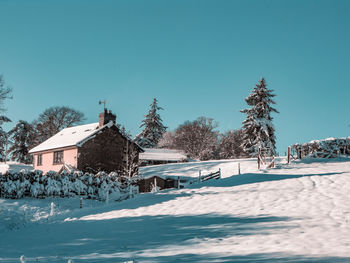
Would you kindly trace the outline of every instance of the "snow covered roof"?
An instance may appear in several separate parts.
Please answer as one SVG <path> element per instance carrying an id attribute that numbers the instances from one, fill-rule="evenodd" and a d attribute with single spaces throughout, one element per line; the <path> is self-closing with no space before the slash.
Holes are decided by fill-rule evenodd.
<path id="1" fill-rule="evenodd" d="M 55 149 L 67 147 L 72 146 L 77 146 L 79 147 L 94 136 L 97 133 L 107 127 L 110 128 L 114 125 L 119 131 L 119 128 L 111 121 L 100 128 L 99 127 L 99 123 L 95 123 L 77 126 L 66 128 L 56 134 L 42 143 L 30 150 L 29 153 L 33 153 L 38 152 Z M 142 152 L 144 150 L 140 146 L 133 142 L 131 143 L 135 144 Z M 120 133 L 124 137 L 128 140 L 129 139 Z"/>
<path id="2" fill-rule="evenodd" d="M 165 161 L 182 161 L 187 159 L 187 157 L 184 153 L 183 151 L 179 150 L 165 149 L 143 148 L 144 152 L 139 154 L 139 158 L 140 160 Z"/>
<path id="3" fill-rule="evenodd" d="M 42 143 L 30 150 L 29 153 L 39 152 L 52 149 L 60 148 L 77 145 L 80 142 L 86 139 L 92 135 L 99 130 L 99 123 L 94 123 L 90 124 L 82 125 L 66 128 L 64 129 Z"/>

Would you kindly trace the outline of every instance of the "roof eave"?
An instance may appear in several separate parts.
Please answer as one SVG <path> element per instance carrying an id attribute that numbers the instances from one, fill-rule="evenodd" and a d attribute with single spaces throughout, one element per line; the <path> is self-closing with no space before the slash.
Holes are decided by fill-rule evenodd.
<path id="1" fill-rule="evenodd" d="M 36 148 L 34 148 L 27 153 L 32 154 L 40 152 L 52 151 L 55 150 L 68 148 L 77 147 L 77 145 L 73 144 L 71 145 L 70 145 L 58 147 L 51 148 L 42 150 L 33 150 Z"/>

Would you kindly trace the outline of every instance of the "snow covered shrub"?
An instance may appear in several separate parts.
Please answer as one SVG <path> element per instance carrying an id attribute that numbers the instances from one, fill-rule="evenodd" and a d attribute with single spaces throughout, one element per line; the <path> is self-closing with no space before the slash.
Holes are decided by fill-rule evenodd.
<path id="1" fill-rule="evenodd" d="M 334 158 L 342 155 L 345 156 L 350 156 L 350 137 L 348 138 L 330 138 L 322 140 L 315 140 L 308 143 L 302 144 L 296 144 L 291 147 L 294 152 L 301 154 L 301 157 L 324 158 Z"/>
<path id="2" fill-rule="evenodd" d="M 45 186 L 45 195 L 48 196 L 59 196 L 61 191 L 62 186 L 61 182 L 56 180 L 55 178 L 51 178 L 51 176 L 48 176 L 47 183 Z"/>
<path id="3" fill-rule="evenodd" d="M 127 177 L 122 178 L 116 173 L 107 174 L 103 172 L 101 172 L 95 175 L 87 173 L 84 174 L 80 172 L 59 174 L 55 172 L 50 172 L 45 175 L 43 175 L 41 171 L 30 172 L 10 173 L 0 176 L 0 193 L 2 197 L 9 198 L 19 198 L 26 197 L 42 198 L 52 196 L 66 197 L 73 196 L 84 196 L 87 198 L 103 200 L 121 200 L 129 197 L 131 190 L 130 191 L 131 180 Z M 137 190 L 132 187 L 133 194 L 137 193 L 138 189 Z"/>
<path id="4" fill-rule="evenodd" d="M 92 174 L 84 173 L 80 178 L 81 182 L 85 185 L 85 194 L 86 194 L 88 198 L 90 198 L 94 199 L 95 197 L 95 190 L 93 186 L 93 176 Z"/>
<path id="5" fill-rule="evenodd" d="M 69 180 L 69 176 L 67 174 L 63 174 L 61 178 L 61 196 L 64 197 L 68 197 L 70 195 L 71 189 L 71 181 Z"/>
<path id="6" fill-rule="evenodd" d="M 76 178 L 72 185 L 73 189 L 73 192 L 77 195 L 85 195 L 86 193 L 87 186 L 79 179 L 81 178 Z"/>
<path id="7" fill-rule="evenodd" d="M 3 196 L 6 198 L 13 198 L 17 195 L 16 192 L 16 186 L 13 182 L 13 181 L 8 178 L 10 180 L 7 180 L 7 181 L 3 183 L 4 191 Z"/>
<path id="8" fill-rule="evenodd" d="M 109 196 L 109 187 L 107 183 L 105 182 L 107 181 L 103 181 L 100 186 L 98 190 L 98 196 L 100 200 L 106 200 L 107 196 L 108 194 Z"/>
<path id="9" fill-rule="evenodd" d="M 34 180 L 32 184 L 31 183 L 30 191 L 31 197 L 42 197 L 45 191 L 45 188 L 43 183 L 41 179 L 42 175 L 43 174 L 35 174 L 34 176 Z"/>
<path id="10" fill-rule="evenodd" d="M 16 198 L 21 198 L 30 192 L 30 182 L 24 177 L 23 177 L 18 180 L 14 181 L 16 182 Z"/>

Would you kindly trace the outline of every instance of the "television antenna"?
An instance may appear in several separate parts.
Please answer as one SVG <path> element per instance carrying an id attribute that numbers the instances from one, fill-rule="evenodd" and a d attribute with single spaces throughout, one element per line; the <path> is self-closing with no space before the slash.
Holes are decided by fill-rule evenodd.
<path id="1" fill-rule="evenodd" d="M 104 110 L 106 110 L 106 106 L 107 100 L 99 100 L 99 105 L 103 104 L 104 106 Z"/>

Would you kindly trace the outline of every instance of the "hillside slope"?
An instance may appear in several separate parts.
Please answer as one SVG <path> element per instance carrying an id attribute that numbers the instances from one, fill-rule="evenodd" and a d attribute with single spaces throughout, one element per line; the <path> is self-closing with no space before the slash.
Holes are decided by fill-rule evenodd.
<path id="1" fill-rule="evenodd" d="M 8 210 L 18 211 L 35 206 L 42 210 L 36 219 L 12 227 L 0 228 L 0 262 L 18 262 L 20 256 L 24 254 L 28 262 L 65 262 L 71 259 L 75 262 L 121 262 L 134 260 L 138 262 L 225 262 L 350 262 L 350 159 L 323 162 L 309 161 L 296 163 L 289 165 L 280 164 L 276 169 L 257 171 L 254 160 L 240 160 L 244 174 L 237 176 L 237 160 L 217 161 L 147 167 L 142 169 L 143 173 L 179 174 L 186 176 L 198 174 L 198 169 L 207 170 L 222 168 L 224 179 L 191 185 L 188 189 L 162 191 L 155 194 L 147 193 L 119 203 L 100 204 L 86 202 L 86 208 L 78 209 L 78 199 L 12 200 L 0 199 L 0 207 L 4 216 Z M 56 204 L 56 212 L 50 216 L 48 210 L 52 201 Z"/>

